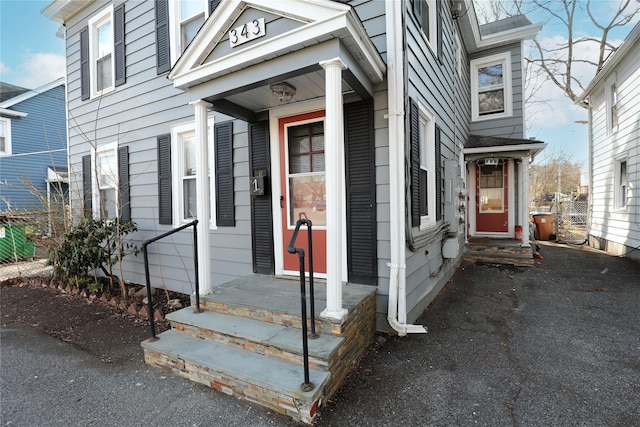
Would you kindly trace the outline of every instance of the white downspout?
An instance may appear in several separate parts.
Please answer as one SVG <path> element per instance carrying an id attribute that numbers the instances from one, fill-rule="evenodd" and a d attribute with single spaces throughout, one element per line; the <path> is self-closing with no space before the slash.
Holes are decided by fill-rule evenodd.
<path id="1" fill-rule="evenodd" d="M 389 138 L 390 247 L 390 270 L 388 304 L 388 323 L 401 336 L 411 333 L 427 333 L 426 329 L 420 325 L 406 324 L 406 309 L 403 309 L 402 317 L 398 319 L 398 307 L 406 307 L 405 220 L 404 204 L 405 190 L 404 163 L 404 105 L 402 27 L 401 22 L 403 2 L 395 1 L 389 1 L 384 3 L 386 8 L 387 65 Z"/>

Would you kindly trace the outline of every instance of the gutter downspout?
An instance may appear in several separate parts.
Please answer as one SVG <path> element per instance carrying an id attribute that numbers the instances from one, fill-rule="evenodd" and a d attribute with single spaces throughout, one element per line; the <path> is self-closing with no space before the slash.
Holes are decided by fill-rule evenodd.
<path id="1" fill-rule="evenodd" d="M 405 159 L 404 104 L 403 49 L 402 45 L 403 29 L 402 22 L 404 2 L 394 1 L 385 2 L 386 16 L 388 104 L 389 112 L 387 116 L 389 123 L 389 187 L 390 197 L 390 262 L 387 264 L 390 268 L 388 304 L 388 313 L 387 317 L 389 324 L 400 336 L 404 336 L 408 333 L 427 333 L 426 329 L 422 325 L 406 324 L 406 270 L 405 259 L 406 255 L 404 202 L 405 194 L 405 182 L 404 169 Z M 403 307 L 402 314 L 398 316 L 398 307 Z"/>

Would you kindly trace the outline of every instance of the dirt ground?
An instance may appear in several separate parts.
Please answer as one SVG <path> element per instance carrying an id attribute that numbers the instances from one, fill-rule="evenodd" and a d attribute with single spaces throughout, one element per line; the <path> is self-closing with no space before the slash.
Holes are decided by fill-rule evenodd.
<path id="1" fill-rule="evenodd" d="M 16 285 L 12 286 L 2 285 L 0 289 L 0 310 L 3 324 L 9 321 L 28 324 L 51 336 L 55 337 L 91 354 L 108 363 L 117 363 L 124 360 L 142 359 L 141 342 L 150 336 L 148 323 L 97 300 L 91 300 L 87 298 L 69 296 L 54 289 L 24 285 Z M 159 332 L 168 327 L 165 321 L 157 325 Z"/>

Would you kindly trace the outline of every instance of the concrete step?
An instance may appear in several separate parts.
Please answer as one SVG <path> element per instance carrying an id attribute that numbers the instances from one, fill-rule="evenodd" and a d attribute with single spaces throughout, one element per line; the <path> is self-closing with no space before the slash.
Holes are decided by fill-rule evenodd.
<path id="1" fill-rule="evenodd" d="M 477 262 L 483 262 L 497 264 L 505 264 L 519 266 L 534 266 L 534 261 L 531 248 L 527 251 L 516 253 L 496 252 L 482 251 L 468 250 L 464 253 L 463 258 L 468 261 Z"/>
<path id="2" fill-rule="evenodd" d="M 168 314 L 167 318 L 171 323 L 172 329 L 190 334 L 196 337 L 207 339 L 267 356 L 302 364 L 303 356 L 301 330 L 293 327 L 259 321 L 249 318 L 209 311 L 195 314 L 193 306 Z M 309 359 L 310 366 L 317 369 L 327 370 L 330 364 L 337 356 L 340 347 L 345 338 L 322 334 L 315 339 L 308 339 Z"/>
<path id="3" fill-rule="evenodd" d="M 303 367 L 295 363 L 277 359 L 220 343 L 195 337 L 185 333 L 169 330 L 158 335 L 158 341 L 147 340 L 142 343 L 146 363 L 169 371 L 196 382 L 201 383 L 228 394 L 243 398 L 299 420 L 311 424 L 316 410 L 323 398 L 323 391 L 331 375 L 328 371 L 310 369 L 310 382 L 314 384 L 314 389 L 306 393 L 299 388 L 304 381 Z"/>

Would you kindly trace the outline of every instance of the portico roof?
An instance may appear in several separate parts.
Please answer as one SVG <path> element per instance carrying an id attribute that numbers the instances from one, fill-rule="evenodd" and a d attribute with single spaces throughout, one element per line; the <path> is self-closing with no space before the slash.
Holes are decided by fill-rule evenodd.
<path id="1" fill-rule="evenodd" d="M 249 0 L 228 0 L 220 3 L 171 70 L 169 77 L 176 87 L 189 91 L 192 100 L 203 99 L 237 116 L 263 111 L 279 104 L 269 89 L 269 84 L 287 81 L 297 89 L 294 101 L 324 97 L 324 73 L 320 65 L 321 61 L 339 57 L 347 67 L 343 74 L 343 93 L 353 92 L 361 98 L 371 98 L 374 85 L 383 81 L 386 66 L 352 7 L 335 1 L 302 0 L 294 2 L 269 2 Z M 230 45 L 230 30 L 263 18 L 266 32 L 261 37 L 236 46 Z"/>

